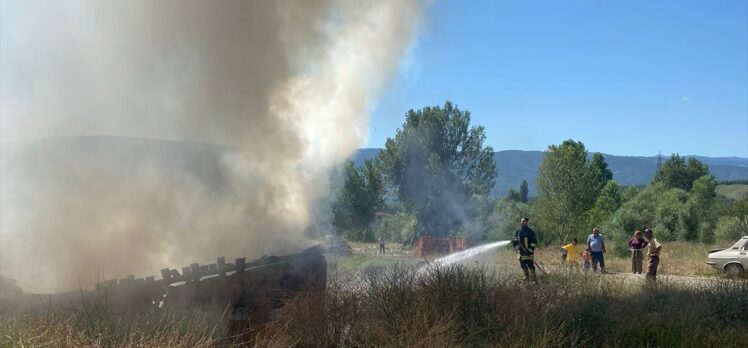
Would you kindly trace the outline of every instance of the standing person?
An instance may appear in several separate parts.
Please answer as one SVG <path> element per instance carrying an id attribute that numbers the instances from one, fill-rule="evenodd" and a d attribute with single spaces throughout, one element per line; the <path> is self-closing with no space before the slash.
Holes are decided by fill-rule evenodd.
<path id="1" fill-rule="evenodd" d="M 524 280 L 528 280 L 537 281 L 536 277 L 534 261 L 534 251 L 536 247 L 537 241 L 536 235 L 534 231 L 528 227 L 529 220 L 526 216 L 521 219 L 521 227 L 515 232 L 515 236 L 512 245 L 517 248 L 519 255 L 519 259 L 520 265 L 525 275 Z"/>
<path id="2" fill-rule="evenodd" d="M 582 255 L 583 263 L 583 270 L 585 274 L 587 273 L 589 269 L 590 269 L 592 256 L 591 255 L 589 249 L 585 249 L 585 250 Z"/>
<path id="3" fill-rule="evenodd" d="M 605 268 L 604 258 L 604 254 L 606 251 L 604 240 L 604 238 L 599 232 L 599 228 L 593 228 L 592 233 L 588 236 L 587 241 L 587 248 L 590 250 L 592 258 L 592 264 L 593 272 L 597 272 L 597 265 L 600 264 L 601 273 L 606 273 Z"/>
<path id="4" fill-rule="evenodd" d="M 566 257 L 567 265 L 570 270 L 579 270 L 578 259 L 581 254 L 578 246 L 578 242 L 576 238 L 574 238 L 571 244 L 568 244 L 562 247 L 566 252 Z"/>
<path id="5" fill-rule="evenodd" d="M 646 278 L 652 281 L 656 281 L 656 276 L 658 267 L 660 262 L 661 244 L 654 238 L 652 229 L 647 228 L 644 232 L 644 236 L 648 241 L 649 245 L 648 254 L 649 257 L 648 270 L 646 274 Z"/>
<path id="6" fill-rule="evenodd" d="M 379 239 L 379 254 L 385 254 L 385 243 L 384 238 L 380 236 Z"/>
<path id="7" fill-rule="evenodd" d="M 643 255 L 644 249 L 648 244 L 646 240 L 642 237 L 642 233 L 640 230 L 636 230 L 633 238 L 629 242 L 630 249 L 632 253 L 631 261 L 632 267 L 632 273 L 637 274 L 641 274 L 642 272 Z"/>

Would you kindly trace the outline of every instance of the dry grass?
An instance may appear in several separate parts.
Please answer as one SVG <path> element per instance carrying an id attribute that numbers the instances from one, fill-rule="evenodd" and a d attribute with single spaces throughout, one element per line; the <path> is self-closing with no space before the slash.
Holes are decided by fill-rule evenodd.
<path id="1" fill-rule="evenodd" d="M 23 317 L 19 318 L 7 317 L 2 319 L 0 346 L 7 347 L 214 347 L 222 341 L 213 330 L 220 328 L 197 318 L 175 318 L 170 322 L 150 322 L 150 315 L 138 318 L 152 327 L 147 327 L 133 323 L 114 323 L 98 322 L 96 327 L 89 327 L 79 321 L 85 320 L 76 315 L 55 314 L 44 318 Z"/>
<path id="2" fill-rule="evenodd" d="M 562 272 L 557 249 L 549 247 L 538 250 L 538 259 L 551 274 L 541 277 L 538 284 L 521 282 L 515 253 L 509 247 L 489 252 L 462 265 L 423 274 L 418 272 L 417 258 L 409 259 L 411 264 L 399 263 L 396 256 L 370 256 L 377 261 L 362 266 L 362 256 L 351 257 L 360 263 L 349 271 L 341 268 L 330 273 L 327 292 L 305 293 L 288 301 L 277 319 L 252 337 L 256 347 L 449 347 L 458 346 L 547 347 L 570 346 L 603 347 L 635 346 L 732 347 L 748 341 L 748 281 L 708 281 L 689 286 L 662 278 L 655 287 L 632 281 L 626 277 L 587 275 Z M 228 333 L 226 315 L 219 309 L 186 308 L 181 310 L 156 311 L 135 316 L 114 314 L 102 307 L 78 307 L 52 313 L 16 316 L 0 316 L 0 347 L 230 347 L 239 345 Z M 718 274 L 702 264 L 709 247 L 685 243 L 664 243 L 662 272 L 668 275 Z M 612 271 L 628 271 L 628 260 L 609 255 L 607 259 Z"/>
<path id="3" fill-rule="evenodd" d="M 661 261 L 658 273 L 663 275 L 682 276 L 722 276 L 723 274 L 706 264 L 709 251 L 716 248 L 726 248 L 734 243 L 726 242 L 714 245 L 709 245 L 679 241 L 663 242 Z M 359 270 L 370 266 L 383 267 L 396 263 L 404 263 L 412 265 L 430 260 L 426 259 L 399 255 L 378 255 L 371 251 L 376 249 L 376 244 L 370 243 L 356 243 L 356 249 L 366 251 L 362 253 L 356 252 L 352 256 L 339 258 L 339 269 L 352 270 Z M 497 272 L 520 273 L 516 253 L 512 248 L 507 246 L 475 257 L 465 262 L 467 264 L 477 264 L 485 265 L 495 268 Z M 562 271 L 559 247 L 542 247 L 536 253 L 536 261 L 550 273 Z M 631 272 L 630 258 L 619 256 L 612 252 L 604 254 L 607 270 L 616 273 L 627 273 Z M 614 243 L 609 243 L 608 250 L 614 250 Z"/>
<path id="4" fill-rule="evenodd" d="M 733 347 L 748 341 L 748 312 L 748 281 L 715 282 L 709 286 L 685 288 L 663 281 L 655 287 L 632 284 L 621 277 L 584 276 L 577 274 L 554 274 L 541 278 L 538 284 L 521 282 L 512 275 L 495 273 L 490 267 L 452 267 L 421 274 L 413 267 L 396 264 L 386 269 L 361 273 L 338 272 L 332 275 L 326 292 L 306 293 L 289 300 L 276 320 L 257 333 L 254 339 L 254 346 L 263 347 L 446 347 L 463 346 L 542 347 L 575 346 L 598 347 L 639 346 L 697 347 L 710 346 Z M 219 310 L 192 308 L 181 311 L 155 312 L 133 316 L 114 315 L 101 308 L 91 312 L 72 308 L 68 311 L 38 316 L 4 317 L 0 329 L 0 346 L 101 347 L 229 347 L 237 345 L 231 337 L 227 337 L 226 321 Z"/>
<path id="5" fill-rule="evenodd" d="M 329 289 L 327 295 L 294 300 L 285 307 L 282 320 L 276 322 L 268 332 L 273 338 L 284 337 L 284 342 L 306 346 L 411 346 L 418 347 L 465 346 L 551 347 L 564 346 L 682 346 L 686 347 L 719 346 L 727 347 L 738 346 L 748 338 L 748 314 L 744 310 L 748 304 L 748 282 L 717 282 L 709 286 L 686 289 L 663 280 L 656 287 L 635 285 L 622 278 L 560 274 L 542 277 L 539 284 L 524 283 L 509 275 L 499 275 L 485 268 L 452 267 L 421 275 L 413 268 L 396 265 L 384 272 L 370 273 L 360 280 L 354 277 L 348 287 L 340 286 Z"/>

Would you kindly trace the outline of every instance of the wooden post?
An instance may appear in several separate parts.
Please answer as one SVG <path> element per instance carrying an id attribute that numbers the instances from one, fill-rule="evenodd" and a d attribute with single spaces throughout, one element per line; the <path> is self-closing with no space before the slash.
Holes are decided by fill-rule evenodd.
<path id="1" fill-rule="evenodd" d="M 243 256 L 242 258 L 237 258 L 236 261 L 236 273 L 239 274 L 243 274 L 246 267 L 246 260 Z"/>
<path id="2" fill-rule="evenodd" d="M 190 266 L 191 269 L 192 279 L 193 282 L 199 282 L 202 275 L 200 271 L 200 267 L 198 263 L 192 263 Z"/>
<path id="3" fill-rule="evenodd" d="M 182 270 L 183 271 L 182 274 L 183 280 L 187 283 L 191 282 L 192 280 L 193 275 L 191 273 L 191 268 L 189 267 L 183 267 Z"/>
<path id="4" fill-rule="evenodd" d="M 225 259 L 223 256 L 217 258 L 217 270 L 220 277 L 225 277 L 226 275 L 226 268 Z"/>
<path id="5" fill-rule="evenodd" d="M 161 269 L 161 274 L 164 281 L 167 285 L 171 283 L 171 273 L 169 268 L 163 268 L 165 269 Z"/>

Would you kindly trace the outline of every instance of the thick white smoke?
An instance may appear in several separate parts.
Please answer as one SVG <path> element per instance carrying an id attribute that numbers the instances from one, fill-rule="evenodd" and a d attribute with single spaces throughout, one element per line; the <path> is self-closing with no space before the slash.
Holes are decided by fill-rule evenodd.
<path id="1" fill-rule="evenodd" d="M 299 1 L 136 1 L 2 2 L 0 25 L 0 122 L 3 145 L 0 166 L 0 271 L 30 290 L 50 291 L 77 287 L 79 278 L 86 287 L 100 277 L 113 278 L 128 274 L 149 275 L 166 266 L 177 267 L 223 255 L 257 257 L 265 253 L 293 252 L 306 245 L 304 231 L 314 219 L 315 205 L 329 194 L 328 171 L 352 154 L 366 137 L 367 116 L 375 97 L 392 74 L 414 34 L 421 12 L 421 2 L 389 0 L 368 2 L 327 0 Z M 105 135 L 109 137 L 80 137 L 84 135 Z"/>

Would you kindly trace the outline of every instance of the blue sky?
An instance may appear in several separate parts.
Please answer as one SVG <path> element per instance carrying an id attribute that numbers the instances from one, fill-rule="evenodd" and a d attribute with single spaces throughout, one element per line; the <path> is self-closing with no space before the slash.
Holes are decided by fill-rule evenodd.
<path id="1" fill-rule="evenodd" d="M 370 122 L 370 138 L 365 147 L 381 147 L 403 122 L 406 110 L 451 101 L 472 112 L 473 123 L 486 126 L 487 143 L 496 149 L 544 150 L 547 146 L 570 138 L 584 142 L 589 150 L 621 155 L 692 154 L 711 156 L 748 156 L 748 0 L 702 1 L 465 1 L 441 0 L 430 5 L 420 36 L 404 60 L 399 74 L 378 101 Z"/>

